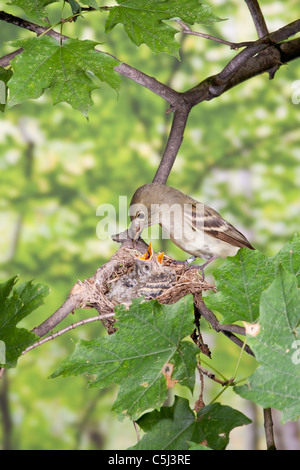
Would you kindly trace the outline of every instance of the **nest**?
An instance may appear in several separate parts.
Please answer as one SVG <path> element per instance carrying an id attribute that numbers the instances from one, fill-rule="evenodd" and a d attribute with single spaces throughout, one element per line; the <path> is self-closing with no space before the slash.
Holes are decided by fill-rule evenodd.
<path id="1" fill-rule="evenodd" d="M 114 324 L 115 320 L 111 315 L 114 311 L 116 305 L 124 304 L 128 309 L 131 299 L 125 301 L 121 298 L 111 298 L 110 292 L 115 284 L 124 282 L 126 291 L 128 278 L 134 285 L 135 279 L 134 270 L 138 259 L 148 260 L 146 254 L 141 257 L 141 253 L 150 248 L 143 242 L 139 242 L 138 247 L 133 247 L 131 243 L 125 241 L 109 261 L 97 269 L 96 273 L 89 278 L 82 281 L 77 281 L 71 290 L 65 302 L 45 321 L 33 330 L 40 337 L 52 329 L 70 313 L 76 309 L 95 308 L 101 316 L 101 320 L 110 335 L 115 331 Z M 163 281 L 163 288 L 157 290 L 158 295 L 151 295 L 148 299 L 144 293 L 147 288 L 147 280 L 135 286 L 133 298 L 144 297 L 144 301 L 154 298 L 162 304 L 174 304 L 186 295 L 191 294 L 201 300 L 203 290 L 215 290 L 215 286 L 208 283 L 199 275 L 197 270 L 183 264 L 171 264 L 175 261 L 167 256 L 158 255 L 161 268 L 156 278 L 155 271 L 151 278 L 151 285 L 155 287 L 156 283 L 162 282 L 162 272 L 167 271 L 169 278 L 169 282 Z M 110 318 L 104 318 L 107 314 Z"/>
<path id="2" fill-rule="evenodd" d="M 167 272 L 172 272 L 172 280 L 164 287 L 163 292 L 156 296 L 152 294 L 151 299 L 155 298 L 160 304 L 174 304 L 183 297 L 189 294 L 196 295 L 201 295 L 203 291 L 211 290 L 215 290 L 215 286 L 210 284 L 201 277 L 197 269 L 192 269 L 188 266 L 183 264 L 173 264 L 174 260 L 168 256 L 164 256 L 161 263 L 162 269 L 166 268 Z M 124 248 L 118 255 L 118 266 L 106 279 L 102 286 L 98 285 L 97 294 L 97 309 L 102 311 L 113 310 L 115 305 L 122 304 L 122 300 L 117 300 L 111 301 L 109 298 L 109 292 L 114 283 L 122 281 L 124 278 L 133 273 L 136 261 L 140 254 L 138 251 L 131 248 Z M 135 291 L 135 298 L 144 297 L 143 285 Z M 147 283 L 147 278 L 144 282 Z M 159 284 L 159 279 L 156 280 Z M 150 300 L 146 298 L 145 301 Z M 154 280 L 155 283 L 155 275 Z"/>

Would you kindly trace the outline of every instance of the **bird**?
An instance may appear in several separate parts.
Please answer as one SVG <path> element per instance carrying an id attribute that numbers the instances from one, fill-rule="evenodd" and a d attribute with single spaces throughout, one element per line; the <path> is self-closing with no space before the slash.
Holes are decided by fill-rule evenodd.
<path id="1" fill-rule="evenodd" d="M 147 227 L 158 224 L 163 228 L 167 235 L 178 247 L 192 256 L 183 262 L 201 270 L 202 275 L 204 279 L 204 268 L 215 259 L 221 257 L 235 256 L 239 249 L 245 247 L 251 250 L 255 249 L 243 234 L 221 216 L 216 210 L 170 186 L 154 182 L 139 187 L 135 192 L 131 200 L 129 211 L 131 222 L 128 232 L 131 239 L 137 240 L 143 230 Z M 199 266 L 191 264 L 197 257 L 207 261 Z"/>
<path id="2" fill-rule="evenodd" d="M 134 260 L 133 269 L 131 272 L 120 277 L 116 282 L 112 282 L 110 290 L 106 295 L 108 299 L 114 303 L 122 303 L 129 307 L 133 298 L 144 296 L 146 300 L 153 299 L 160 295 L 171 286 L 173 285 L 176 280 L 176 273 L 171 267 L 162 265 L 164 253 L 156 255 L 152 248 L 152 243 L 150 242 L 147 250 L 144 255 L 138 257 Z"/>

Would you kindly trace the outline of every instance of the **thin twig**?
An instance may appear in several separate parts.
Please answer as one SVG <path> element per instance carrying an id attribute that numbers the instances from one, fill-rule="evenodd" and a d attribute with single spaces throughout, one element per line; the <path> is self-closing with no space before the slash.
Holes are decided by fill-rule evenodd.
<path id="1" fill-rule="evenodd" d="M 194 295 L 194 304 L 195 308 L 199 310 L 199 314 L 205 318 L 210 324 L 215 331 L 220 332 L 220 331 L 227 337 L 237 345 L 242 348 L 250 355 L 254 356 L 253 352 L 249 346 L 244 344 L 245 343 L 232 332 L 234 331 L 238 334 L 242 334 L 242 327 L 235 325 L 226 325 L 227 329 L 224 328 L 225 325 L 220 325 L 219 321 L 215 315 L 205 304 L 202 298 Z"/>
<path id="2" fill-rule="evenodd" d="M 267 408 L 263 409 L 264 420 L 264 424 L 265 434 L 266 438 L 267 450 L 276 450 L 276 447 L 274 438 L 273 427 L 273 422 L 272 417 L 271 408 Z"/>
<path id="3" fill-rule="evenodd" d="M 214 373 L 205 369 L 198 363 L 197 365 L 197 369 L 209 378 L 214 381 L 224 386 L 228 385 L 228 383 L 231 383 L 231 380 L 221 380 L 216 377 Z"/>
<path id="4" fill-rule="evenodd" d="M 22 353 L 22 355 L 26 354 L 29 351 L 45 343 L 58 337 L 67 332 L 85 324 L 87 324 L 95 321 L 104 320 L 111 317 L 116 316 L 114 315 L 116 314 L 112 313 L 111 314 L 101 315 L 99 315 L 78 321 L 78 322 L 72 324 L 65 328 L 60 330 L 53 334 L 43 339 L 38 341 L 24 350 Z"/>
<path id="5" fill-rule="evenodd" d="M 179 25 L 183 28 L 182 33 L 196 36 L 210 40 L 227 45 L 228 46 L 232 49 L 236 50 L 242 47 L 245 47 L 253 44 L 253 41 L 249 41 L 237 43 L 232 42 L 207 34 L 191 30 L 190 27 L 180 20 L 176 20 Z"/>
<path id="6" fill-rule="evenodd" d="M 200 385 L 200 389 L 199 396 L 195 403 L 194 408 L 195 412 L 198 413 L 201 409 L 205 407 L 204 398 L 204 379 L 203 374 L 204 374 L 201 366 L 199 362 L 197 364 L 197 369 L 199 373 Z"/>
<path id="7" fill-rule="evenodd" d="M 141 441 L 140 440 L 140 436 L 137 423 L 134 419 L 133 421 L 133 425 L 137 436 L 137 442 Z"/>

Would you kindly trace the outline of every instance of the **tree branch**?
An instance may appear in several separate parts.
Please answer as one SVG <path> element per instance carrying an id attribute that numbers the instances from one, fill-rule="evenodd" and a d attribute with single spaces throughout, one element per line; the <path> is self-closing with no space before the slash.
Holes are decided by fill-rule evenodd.
<path id="1" fill-rule="evenodd" d="M 258 2 L 257 0 L 245 0 L 252 17 L 259 39 L 260 38 L 268 34 L 268 29 L 263 15 Z"/>
<path id="2" fill-rule="evenodd" d="M 84 319 L 72 324 L 65 328 L 60 330 L 53 334 L 45 338 L 38 341 L 32 345 L 26 348 L 22 353 L 22 355 L 26 354 L 29 351 L 47 342 L 56 338 L 69 331 L 85 324 L 90 323 L 96 321 L 102 320 L 113 317 L 116 315 L 113 313 L 108 314 L 91 317 Z"/>
<path id="3" fill-rule="evenodd" d="M 182 142 L 183 136 L 189 113 L 192 107 L 205 100 L 210 100 L 220 95 L 231 88 L 246 80 L 264 72 L 277 69 L 279 65 L 279 61 L 273 54 L 269 55 L 268 50 L 273 48 L 275 43 L 282 41 L 295 34 L 300 30 L 300 20 L 297 20 L 271 34 L 260 39 L 244 49 L 231 60 L 219 74 L 209 77 L 195 87 L 181 94 L 178 94 L 178 98 L 174 105 L 175 109 L 172 126 L 166 148 L 158 169 L 154 177 L 153 182 L 159 182 L 165 184 L 167 180 Z M 300 56 L 300 39 L 277 45 L 279 53 L 283 63 L 296 57 Z"/>
<path id="4" fill-rule="evenodd" d="M 185 129 L 187 121 L 191 107 L 188 103 L 183 103 L 180 107 L 176 107 L 174 114 L 172 125 L 165 151 L 162 158 L 159 166 L 153 179 L 153 182 L 165 184 L 167 180 L 177 155 L 182 142 Z"/>
<path id="5" fill-rule="evenodd" d="M 224 44 L 228 46 L 232 49 L 236 50 L 242 47 L 245 47 L 253 44 L 253 41 L 249 41 L 237 43 L 235 43 L 221 39 L 211 35 L 191 30 L 190 27 L 180 20 L 176 20 L 177 23 L 183 28 L 182 33 L 196 36 Z"/>
<path id="6" fill-rule="evenodd" d="M 221 332 L 237 345 L 242 348 L 244 346 L 244 349 L 248 354 L 254 356 L 254 354 L 250 347 L 246 343 L 245 347 L 243 341 L 233 333 L 241 334 L 245 335 L 245 331 L 244 328 L 237 325 L 220 325 L 219 321 L 215 315 L 206 305 L 201 297 L 195 296 L 194 299 L 194 305 L 199 314 L 205 318 L 216 332 Z"/>
<path id="7" fill-rule="evenodd" d="M 207 78 L 191 89 L 183 93 L 179 93 L 162 83 L 125 63 L 116 66 L 115 70 L 120 74 L 147 88 L 163 98 L 171 104 L 170 109 L 174 114 L 171 130 L 164 154 L 153 180 L 164 184 L 167 180 L 181 145 L 188 117 L 192 107 L 205 100 L 210 100 L 220 95 L 226 91 L 244 81 L 257 75 L 268 71 L 300 56 L 300 38 L 285 42 L 286 39 L 300 31 L 300 20 L 295 21 L 272 33 L 266 34 L 267 29 L 257 1 L 245 0 L 252 14 L 260 39 L 247 45 L 245 49 L 237 54 L 225 67 L 220 73 Z M 75 308 L 80 308 L 83 304 L 83 291 L 79 292 L 81 287 L 81 283 L 76 283 L 65 303 L 43 323 L 32 330 L 39 336 L 43 336 L 53 328 Z M 197 306 L 201 315 L 205 317 L 216 331 L 220 331 L 241 347 L 245 344 L 233 333 L 243 334 L 243 330 L 235 325 L 220 325 L 213 313 L 205 305 L 202 299 Z M 0 19 L 27 29 L 37 34 L 46 34 L 61 40 L 61 35 L 52 29 L 48 29 L 0 11 Z M 120 263 L 118 256 L 119 251 L 130 241 L 126 240 L 112 258 L 105 265 L 98 269 L 95 275 L 86 280 L 86 286 L 104 282 L 114 271 Z M 0 59 L 0 65 L 7 66 L 10 60 L 23 50 L 20 49 Z M 275 46 L 279 54 L 280 60 L 271 53 Z M 246 345 L 244 350 L 253 355 L 251 349 Z M 64 35 L 62 40 L 69 39 Z"/>
<path id="8" fill-rule="evenodd" d="M 261 38 L 269 34 L 269 33 L 264 17 L 257 0 L 245 0 L 252 17 L 257 33 L 259 38 Z M 269 79 L 273 79 L 276 72 L 279 68 L 281 60 L 280 59 L 280 54 L 278 50 L 274 48 L 269 50 L 269 54 L 274 56 L 274 59 L 277 59 L 277 63 L 269 71 Z"/>
<path id="9" fill-rule="evenodd" d="M 32 332 L 41 337 L 50 331 L 65 318 L 72 312 L 79 307 L 79 303 L 77 298 L 71 293 L 64 303 L 49 317 L 40 325 L 32 330 Z"/>
<path id="10" fill-rule="evenodd" d="M 172 105 L 174 105 L 179 95 L 176 91 L 165 85 L 154 78 L 136 69 L 125 63 L 122 63 L 115 67 L 115 71 L 121 75 L 122 75 L 149 89 L 167 101 Z M 0 19 L 7 22 L 26 29 L 35 33 L 38 35 L 45 34 L 51 36 L 59 41 L 61 40 L 66 41 L 70 37 L 61 34 L 52 29 L 37 25 L 31 22 L 2 11 L 0 11 Z M 0 66 L 4 67 L 8 66 L 11 60 L 17 55 L 23 52 L 23 48 L 21 48 L 1 58 L 0 59 Z M 120 62 L 120 60 L 112 55 L 107 53 L 108 54 Z"/>
<path id="11" fill-rule="evenodd" d="M 68 37 L 63 35 L 63 36 L 59 33 L 52 29 L 51 30 L 50 28 L 48 32 L 45 32 L 48 28 L 36 24 L 29 21 L 5 12 L 4 11 L 0 11 L 0 20 L 7 22 L 16 26 L 18 26 L 28 30 L 37 34 L 37 36 L 44 34 L 48 35 L 58 40 L 62 37 L 65 41 Z"/>
<path id="12" fill-rule="evenodd" d="M 180 94 L 171 88 L 155 79 L 154 77 L 149 76 L 135 68 L 125 63 L 122 63 L 114 68 L 114 70 L 125 77 L 129 78 L 135 82 L 150 90 L 164 99 L 169 102 L 171 106 L 175 106 L 176 103 Z"/>
<path id="13" fill-rule="evenodd" d="M 219 74 L 209 77 L 188 91 L 184 95 L 185 99 L 193 106 L 205 100 L 210 100 L 220 95 L 231 88 L 257 75 L 268 71 L 276 66 L 294 59 L 300 56 L 299 38 L 286 43 L 281 42 L 300 31 L 300 20 L 297 20 L 260 39 L 236 55 L 225 67 Z M 281 61 L 279 64 L 277 58 L 272 54 L 268 54 L 269 48 L 273 49 L 275 44 L 281 56 Z"/>
<path id="14" fill-rule="evenodd" d="M 276 450 L 276 447 L 274 438 L 273 427 L 273 422 L 272 417 L 271 408 L 267 408 L 263 409 L 264 420 L 264 424 L 265 434 L 266 438 L 267 450 Z"/>

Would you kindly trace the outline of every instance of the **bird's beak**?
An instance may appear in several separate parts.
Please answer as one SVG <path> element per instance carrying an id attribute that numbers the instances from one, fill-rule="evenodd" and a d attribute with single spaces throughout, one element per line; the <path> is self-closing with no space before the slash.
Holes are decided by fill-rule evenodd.
<path id="1" fill-rule="evenodd" d="M 154 253 L 152 247 L 152 242 L 150 241 L 148 248 L 144 255 L 140 256 L 139 259 L 146 260 L 151 260 L 152 257 Z"/>
<path id="2" fill-rule="evenodd" d="M 135 241 L 138 239 L 139 235 L 142 231 L 142 227 L 141 229 L 138 219 L 134 219 L 129 227 L 128 232 L 129 237 L 134 241 Z"/>
<path id="3" fill-rule="evenodd" d="M 164 252 L 161 253 L 156 256 L 153 250 L 152 246 L 152 242 L 150 241 L 148 248 L 144 255 L 140 256 L 139 259 L 144 260 L 154 261 L 156 265 L 160 264 L 161 265 L 163 260 L 164 254 Z"/>

